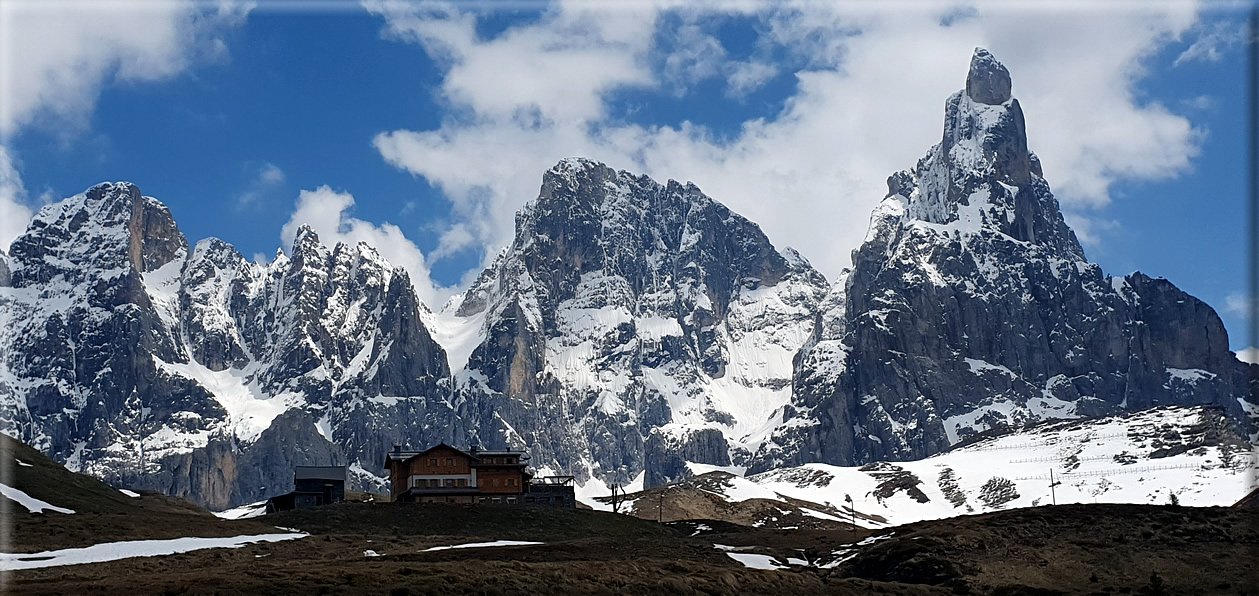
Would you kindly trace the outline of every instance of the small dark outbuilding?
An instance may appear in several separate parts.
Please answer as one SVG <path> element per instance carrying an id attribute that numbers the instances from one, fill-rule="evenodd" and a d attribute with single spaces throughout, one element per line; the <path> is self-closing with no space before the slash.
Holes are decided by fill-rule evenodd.
<path id="1" fill-rule="evenodd" d="M 266 506 L 267 513 L 284 510 L 305 508 L 341 502 L 345 500 L 346 467 L 342 466 L 297 466 L 294 470 L 294 492 L 268 499 Z"/>

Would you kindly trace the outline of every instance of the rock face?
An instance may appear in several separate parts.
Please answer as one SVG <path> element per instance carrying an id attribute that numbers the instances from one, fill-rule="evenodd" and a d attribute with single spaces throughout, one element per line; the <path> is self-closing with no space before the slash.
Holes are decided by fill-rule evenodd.
<path id="1" fill-rule="evenodd" d="M 1024 120 L 1006 69 L 985 51 L 976 50 L 964 90 L 947 99 L 942 139 L 914 168 L 893 174 L 851 268 L 830 283 L 792 249 L 777 250 L 757 226 L 686 183 L 655 181 L 584 159 L 565 159 L 544 174 L 539 196 L 517 214 L 515 238 L 469 288 L 435 315 L 419 302 L 405 273 L 365 244 L 325 246 L 308 227 L 270 263 L 249 262 L 232 246 L 212 238 L 190 247 L 166 207 L 127 183 L 107 183 L 42 209 L 0 262 L 0 428 L 77 470 L 129 487 L 161 490 L 219 508 L 290 490 L 293 464 L 349 464 L 354 488 L 383 490 L 382 457 L 395 443 L 418 447 L 436 443 L 527 448 L 539 473 L 574 474 L 580 482 L 653 486 L 717 468 L 755 472 L 814 462 L 848 466 L 920 458 L 947 450 L 979 433 L 1046 419 L 1104 416 L 1166 405 L 1215 405 L 1248 433 L 1255 433 L 1257 366 L 1243 365 L 1229 350 L 1224 327 L 1212 309 L 1164 280 L 1137 273 L 1114 279 L 1086 260 L 1027 144 Z"/>
<path id="2" fill-rule="evenodd" d="M 821 319 L 836 322 L 819 327 L 815 342 L 801 355 L 789 419 L 756 457 L 754 471 L 814 461 L 845 465 L 881 460 L 912 460 L 941 452 L 976 432 L 1050 418 L 1092 417 L 1162 405 L 1218 404 L 1243 423 L 1253 424 L 1242 403 L 1254 374 L 1230 352 L 1224 328 L 1214 310 L 1165 281 L 1138 273 L 1114 279 L 1086 260 L 1077 239 L 1064 222 L 1034 155 L 1028 151 L 1023 116 L 1017 100 L 1010 97 L 1008 72 L 985 51 L 976 50 L 966 88 L 947 99 L 943 138 L 913 169 L 894 174 L 888 179 L 889 193 L 873 214 L 866 242 L 853 253 L 854 268 L 834 288 Z"/>

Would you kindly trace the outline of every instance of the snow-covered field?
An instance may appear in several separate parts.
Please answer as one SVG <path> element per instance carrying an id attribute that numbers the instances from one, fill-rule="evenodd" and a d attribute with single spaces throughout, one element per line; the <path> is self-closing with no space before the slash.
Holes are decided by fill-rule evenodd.
<path id="1" fill-rule="evenodd" d="M 1241 439 L 1219 440 L 1218 430 L 1208 423 L 1211 413 L 1198 408 L 1164 408 L 1091 421 L 1064 421 L 977 442 L 937 456 L 910 462 L 878 463 L 856 468 L 814 464 L 771 471 L 749 477 L 733 476 L 703 486 L 731 502 L 788 497 L 825 505 L 841 512 L 858 511 L 857 525 L 884 527 L 1002 509 L 1052 504 L 1101 503 L 1167 504 L 1174 494 L 1178 503 L 1189 506 L 1230 506 L 1256 488 L 1257 465 L 1253 448 Z M 834 515 L 805 511 L 830 518 Z"/>
<path id="2" fill-rule="evenodd" d="M 186 537 L 166 540 L 146 540 L 103 543 L 81 548 L 65 549 L 35 553 L 0 553 L 0 569 L 8 571 L 103 562 L 135 557 L 161 556 L 211 548 L 239 548 L 251 543 L 262 542 L 274 542 L 297 539 L 308 535 L 303 533 L 279 533 L 217 538 Z"/>

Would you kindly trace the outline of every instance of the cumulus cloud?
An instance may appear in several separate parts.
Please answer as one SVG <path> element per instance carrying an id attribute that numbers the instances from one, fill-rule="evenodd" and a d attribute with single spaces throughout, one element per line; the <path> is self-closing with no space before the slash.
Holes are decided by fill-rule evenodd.
<path id="1" fill-rule="evenodd" d="M 33 214 L 31 208 L 25 204 L 26 191 L 20 176 L 13 164 L 9 152 L 4 146 L 0 144 L 0 249 L 7 253 L 11 242 L 24 232 Z"/>
<path id="2" fill-rule="evenodd" d="M 322 243 L 330 246 L 339 243 L 356 244 L 363 241 L 374 248 L 395 267 L 403 267 L 407 272 L 420 299 L 427 305 L 441 305 L 453 291 L 432 284 L 424 255 L 403 233 L 398 226 L 387 223 L 379 225 L 352 217 L 349 213 L 356 203 L 352 194 L 335 191 L 326 185 L 313 190 L 301 190 L 295 210 L 283 227 L 281 237 L 284 246 L 292 247 L 297 231 L 303 224 L 308 225 L 315 231 Z"/>
<path id="3" fill-rule="evenodd" d="M 143 2 L 40 2 L 19 0 L 0 3 L 0 115 L 0 134 L 12 134 L 19 128 L 45 118 L 52 124 L 83 125 L 106 82 L 131 82 L 153 81 L 175 76 L 196 59 L 221 59 L 227 51 L 220 35 L 223 28 L 241 23 L 253 4 L 222 1 L 213 5 L 185 0 L 158 0 Z"/>
<path id="4" fill-rule="evenodd" d="M 1137 93 L 1151 56 L 1190 29 L 1198 18 L 1192 5 L 1160 3 L 1081 12 L 977 2 L 962 12 L 952 7 L 823 3 L 711 4 L 685 8 L 692 12 L 738 11 L 760 22 L 758 46 L 792 57 L 797 89 L 777 115 L 745 121 L 736 135 L 716 135 L 701 125 L 660 126 L 628 124 L 608 110 L 616 91 L 654 87 L 665 93 L 675 84 L 708 76 L 715 69 L 729 77 L 732 96 L 774 74 L 730 59 L 698 19 L 681 19 L 689 29 L 662 36 L 651 33 L 673 6 L 572 3 L 554 4 L 542 17 L 486 39 L 476 34 L 476 15 L 447 5 L 369 4 L 369 9 L 385 18 L 387 37 L 418 43 L 446 70 L 440 94 L 452 114 L 437 129 L 385 131 L 373 144 L 390 164 L 420 176 L 441 190 L 454 206 L 449 247 L 479 245 L 488 256 L 511 239 L 514 211 L 536 195 L 542 172 L 564 156 L 583 155 L 655 177 L 694 181 L 710 195 L 759 223 L 779 246 L 788 240 L 829 276 L 848 264 L 850 251 L 863 239 L 870 211 L 886 192 L 884 181 L 892 172 L 912 166 L 939 137 L 945 98 L 963 86 L 972 48 L 986 46 L 1010 68 L 1027 120 L 1029 140 L 1065 208 L 1083 213 L 1107 203 L 1115 181 L 1162 179 L 1189 170 L 1202 135 L 1187 118 Z"/>

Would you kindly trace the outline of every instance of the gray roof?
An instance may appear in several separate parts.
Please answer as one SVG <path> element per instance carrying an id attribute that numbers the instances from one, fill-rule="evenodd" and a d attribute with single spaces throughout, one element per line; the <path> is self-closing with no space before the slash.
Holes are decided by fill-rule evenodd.
<path id="1" fill-rule="evenodd" d="M 342 466 L 297 466 L 294 468 L 295 480 L 335 480 L 344 482 L 346 479 L 346 467 Z"/>

